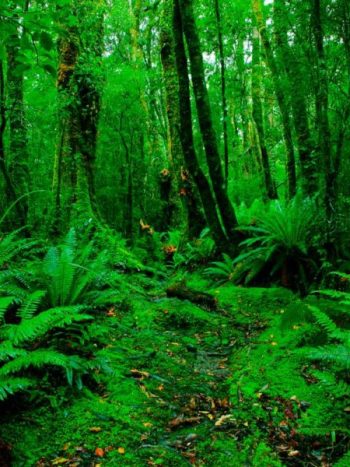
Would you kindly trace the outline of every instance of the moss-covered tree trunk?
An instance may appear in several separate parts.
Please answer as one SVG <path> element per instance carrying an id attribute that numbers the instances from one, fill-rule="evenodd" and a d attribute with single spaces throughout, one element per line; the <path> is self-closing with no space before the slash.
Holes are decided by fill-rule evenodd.
<path id="1" fill-rule="evenodd" d="M 217 27 L 220 70 L 221 90 L 222 117 L 223 125 L 223 132 L 224 154 L 224 167 L 225 187 L 227 191 L 229 173 L 229 155 L 228 132 L 228 109 L 226 93 L 226 76 L 225 55 L 224 50 L 223 31 L 223 27 L 222 23 L 220 5 L 219 0 L 215 0 L 214 4 Z"/>
<path id="2" fill-rule="evenodd" d="M 59 58 L 59 64 L 57 81 L 58 97 L 58 113 L 59 127 L 58 138 L 55 155 L 53 179 L 53 191 L 55 203 L 54 212 L 54 231 L 61 231 L 70 221 L 71 210 L 77 201 L 77 170 L 78 146 L 77 142 L 79 127 L 78 129 L 76 98 L 74 87 L 74 75 L 77 64 L 79 49 L 79 42 L 78 33 L 76 28 L 67 28 L 64 35 L 59 40 L 58 46 Z"/>
<path id="3" fill-rule="evenodd" d="M 234 210 L 226 191 L 225 186 L 225 182 L 212 119 L 210 102 L 207 88 L 205 80 L 204 65 L 198 33 L 195 22 L 192 2 L 189 0 L 179 0 L 183 31 L 185 36 L 188 48 L 191 74 L 196 105 L 199 124 L 207 161 L 210 177 L 217 203 L 218 210 L 227 236 L 233 244 L 238 243 L 237 222 Z"/>
<path id="4" fill-rule="evenodd" d="M 55 157 L 54 168 L 53 189 L 55 200 L 55 224 L 59 231 L 66 228 L 69 223 L 73 220 L 73 216 L 82 216 L 86 219 L 93 218 L 97 223 L 101 221 L 95 194 L 94 177 L 98 123 L 101 101 L 100 91 L 97 78 L 102 52 L 103 36 L 102 38 L 103 2 L 95 4 L 88 0 L 83 2 L 73 3 L 75 14 L 81 18 L 80 26 L 67 27 L 59 40 L 59 66 L 57 84 L 59 99 L 59 137 Z M 89 17 L 92 23 L 87 25 L 83 20 Z M 95 15 L 90 15 L 92 9 Z"/>
<path id="5" fill-rule="evenodd" d="M 192 126 L 192 114 L 190 98 L 190 86 L 188 72 L 187 60 L 183 35 L 182 21 L 179 0 L 174 0 L 173 26 L 175 46 L 175 55 L 179 86 L 180 137 L 184 156 L 187 167 L 197 186 L 204 209 L 206 219 L 212 235 L 219 249 L 226 250 L 228 247 L 228 240 L 223 230 L 217 213 L 215 200 L 211 190 L 210 185 L 201 168 L 197 158 L 194 144 Z"/>
<path id="6" fill-rule="evenodd" d="M 169 185 L 169 203 L 173 210 L 169 224 L 178 228 L 184 217 L 187 231 L 190 238 L 198 237 L 205 225 L 205 221 L 199 207 L 199 201 L 194 190 L 193 181 L 185 163 L 181 142 L 180 130 L 179 85 L 175 57 L 175 47 L 172 27 L 173 5 L 171 1 L 165 3 L 163 8 L 160 38 L 161 58 L 166 96 L 166 111 L 168 123 L 168 148 L 170 159 L 170 173 L 161 173 L 161 182 L 164 187 Z"/>
<path id="7" fill-rule="evenodd" d="M 266 192 L 268 199 L 277 199 L 277 194 L 276 187 L 271 175 L 270 162 L 266 144 L 263 112 L 262 99 L 261 65 L 260 52 L 260 41 L 258 32 L 255 28 L 253 32 L 252 68 L 252 111 L 253 119 L 255 123 L 257 131 L 260 149 L 262 166 Z"/>

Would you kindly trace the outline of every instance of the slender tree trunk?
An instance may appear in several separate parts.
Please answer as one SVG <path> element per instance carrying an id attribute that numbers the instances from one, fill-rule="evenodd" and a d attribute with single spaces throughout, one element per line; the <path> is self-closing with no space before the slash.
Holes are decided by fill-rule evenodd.
<path id="1" fill-rule="evenodd" d="M 224 169 L 225 185 L 226 191 L 228 186 L 229 168 L 229 157 L 228 134 L 228 108 L 226 94 L 226 73 L 225 62 L 224 47 L 222 29 L 222 24 L 219 0 L 214 0 L 215 4 L 215 10 L 217 26 L 218 34 L 218 42 L 219 56 L 220 66 L 221 88 L 221 96 L 223 119 L 223 129 L 224 151 Z"/>
<path id="2" fill-rule="evenodd" d="M 267 34 L 266 27 L 262 12 L 261 0 L 252 0 L 253 11 L 263 46 L 264 46 L 267 63 L 271 72 L 275 92 L 282 119 L 284 140 L 286 146 L 287 166 L 288 188 L 287 193 L 289 198 L 292 198 L 296 192 L 296 173 L 294 149 L 292 135 L 292 126 L 289 114 L 289 108 L 281 78 L 279 69 L 274 56 L 269 38 Z"/>
<path id="3" fill-rule="evenodd" d="M 18 70 L 18 59 L 21 46 L 21 39 L 18 32 L 15 34 L 11 35 L 8 41 L 7 48 L 7 96 L 8 118 L 10 132 L 10 141 L 9 154 L 10 158 L 9 173 L 12 179 L 16 179 L 16 191 L 19 196 L 28 192 L 29 171 L 28 168 L 27 134 L 23 96 L 23 73 Z M 26 221 L 28 210 L 28 199 L 26 196 L 21 202 L 21 206 L 23 221 Z"/>
<path id="4" fill-rule="evenodd" d="M 176 65 L 179 83 L 180 125 L 179 129 L 182 147 L 186 164 L 190 173 L 196 184 L 202 201 L 205 214 L 210 230 L 218 248 L 224 251 L 228 248 L 228 241 L 221 226 L 219 218 L 216 211 L 215 201 L 209 183 L 204 174 L 199 164 L 195 150 L 192 129 L 192 114 L 190 98 L 190 86 L 188 74 L 187 59 L 185 51 L 182 28 L 182 19 L 180 9 L 179 0 L 174 0 L 173 31 L 174 31 L 175 51 Z"/>
<path id="5" fill-rule="evenodd" d="M 126 181 L 126 191 L 124 203 L 124 222 L 125 234 L 131 245 L 133 244 L 133 207 L 134 203 L 133 194 L 133 169 L 132 158 L 130 152 L 129 147 L 124 137 L 122 128 L 120 128 L 120 135 L 121 139 L 125 152 L 126 165 L 125 168 L 127 172 Z"/>
<path id="6" fill-rule="evenodd" d="M 284 0 L 274 0 L 274 22 L 276 41 L 276 50 L 278 59 L 288 79 L 288 92 L 290 99 L 292 109 L 295 132 L 297 137 L 298 150 L 302 180 L 303 190 L 308 195 L 312 195 L 318 190 L 318 170 L 315 158 L 315 149 L 309 126 L 307 106 L 304 90 L 302 73 L 300 71 L 299 63 L 295 54 L 288 42 L 288 33 L 287 24 L 288 11 Z"/>
<path id="7" fill-rule="evenodd" d="M 162 18 L 160 38 L 161 52 L 161 58 L 166 96 L 166 110 L 168 122 L 169 133 L 168 142 L 168 149 L 170 157 L 170 165 L 171 169 L 170 173 L 171 181 L 170 204 L 176 208 L 171 222 L 178 226 L 181 221 L 181 217 L 185 214 L 188 233 L 190 238 L 198 237 L 205 225 L 205 221 L 199 207 L 199 203 L 193 186 L 193 182 L 190 175 L 186 169 L 179 131 L 180 125 L 179 88 L 178 77 L 176 69 L 175 52 L 175 47 L 172 28 L 173 5 L 171 1 L 165 3 Z"/>
<path id="8" fill-rule="evenodd" d="M 277 193 L 275 185 L 271 175 L 270 163 L 265 138 L 265 133 L 262 102 L 261 96 L 262 92 L 261 74 L 260 43 L 259 34 L 256 28 L 253 32 L 252 70 L 252 114 L 256 126 L 258 137 L 261 155 L 262 166 L 265 184 L 266 192 L 269 199 L 277 199 Z"/>
<path id="9" fill-rule="evenodd" d="M 328 100 L 328 85 L 327 68 L 324 47 L 324 43 L 323 26 L 321 16 L 321 0 L 311 0 L 312 6 L 312 23 L 316 54 L 317 77 L 316 88 L 316 105 L 318 132 L 318 143 L 320 155 L 322 156 L 323 162 L 325 182 L 325 205 L 328 216 L 334 217 L 334 199 L 335 197 L 333 180 L 335 179 L 334 168 L 332 161 L 332 157 L 331 138 L 329 122 L 328 111 L 329 104 Z"/>
<path id="10" fill-rule="evenodd" d="M 5 153 L 4 136 L 7 122 L 6 119 L 6 108 L 5 85 L 5 81 L 3 61 L 0 58 L 0 129 L 0 171 L 3 177 L 5 186 L 4 188 L 6 201 L 8 204 L 16 201 L 17 197 L 15 187 L 7 168 Z M 25 225 L 26 215 L 26 210 L 22 207 L 20 202 L 15 204 L 17 219 L 13 223 L 14 226 L 21 226 Z"/>
<path id="11" fill-rule="evenodd" d="M 192 80 L 198 118 L 210 176 L 218 207 L 224 228 L 228 237 L 233 244 L 237 244 L 239 240 L 239 236 L 236 229 L 237 221 L 233 207 L 228 197 L 225 187 L 225 183 L 215 134 L 212 119 L 208 92 L 205 81 L 203 58 L 202 56 L 198 34 L 195 23 L 192 2 L 189 0 L 179 0 L 183 29 L 188 47 Z"/>

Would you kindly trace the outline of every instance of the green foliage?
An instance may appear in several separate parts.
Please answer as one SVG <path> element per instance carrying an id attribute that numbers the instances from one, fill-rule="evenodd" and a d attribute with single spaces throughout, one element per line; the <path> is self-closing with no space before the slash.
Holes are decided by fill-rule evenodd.
<path id="1" fill-rule="evenodd" d="M 205 274 L 216 279 L 219 284 L 224 283 L 233 279 L 235 271 L 235 268 L 232 260 L 229 255 L 225 254 L 222 255 L 223 259 L 222 261 L 216 261 L 211 263 L 211 266 L 205 269 Z"/>
<path id="2" fill-rule="evenodd" d="M 227 255 L 223 255 L 224 261 L 220 262 L 215 262 L 211 268 L 207 269 L 207 274 L 237 283 L 249 284 L 263 272 L 270 277 L 270 280 L 276 280 L 286 286 L 306 288 L 315 270 L 316 265 L 313 260 L 310 251 L 313 244 L 313 236 L 317 222 L 315 207 L 311 200 L 297 197 L 288 203 L 284 204 L 279 201 L 271 202 L 266 211 L 259 214 L 254 221 L 257 225 L 239 226 L 240 230 L 250 236 L 241 243 L 242 252 L 231 261 Z"/>
<path id="3" fill-rule="evenodd" d="M 75 230 L 71 229 L 63 242 L 60 246 L 50 248 L 39 268 L 39 284 L 47 290 L 50 306 L 58 306 L 73 305 L 82 303 L 98 288 L 102 288 L 108 282 L 109 274 L 107 263 L 108 259 L 105 251 L 101 251 L 96 256 L 93 242 L 81 243 L 77 242 Z"/>
<path id="4" fill-rule="evenodd" d="M 71 324 L 85 322 L 92 319 L 91 315 L 84 314 L 81 307 L 67 307 L 55 308 L 39 312 L 40 304 L 45 294 L 41 291 L 36 291 L 29 295 L 17 310 L 16 317 L 20 321 L 13 325 L 6 322 L 6 311 L 13 302 L 13 297 L 1 297 L 0 302 L 1 313 L 0 320 L 4 323 L 0 328 L 0 400 L 4 400 L 8 395 L 37 384 L 36 379 L 32 372 L 27 373 L 29 368 L 37 368 L 46 372 L 52 367 L 61 367 L 66 375 L 69 383 L 73 385 L 73 372 L 76 373 L 77 382 L 81 386 L 81 375 L 86 372 L 88 365 L 84 360 L 76 355 L 67 355 L 52 347 L 52 333 L 61 328 L 68 330 Z M 60 348 L 65 347 L 61 341 Z M 28 373 L 28 377 L 22 377 Z"/>

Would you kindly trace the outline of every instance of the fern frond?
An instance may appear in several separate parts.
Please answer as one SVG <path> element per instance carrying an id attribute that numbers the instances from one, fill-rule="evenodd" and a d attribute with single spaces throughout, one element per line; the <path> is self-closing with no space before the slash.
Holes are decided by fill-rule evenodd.
<path id="1" fill-rule="evenodd" d="M 26 356 L 21 356 L 7 363 L 0 368 L 0 378 L 26 370 L 30 367 L 41 368 L 47 366 L 57 366 L 63 368 L 79 367 L 78 363 L 80 362 L 79 357 L 74 359 L 68 356 L 51 349 L 41 349 L 28 352 Z"/>
<path id="2" fill-rule="evenodd" d="M 14 347 L 12 342 L 8 340 L 4 341 L 0 344 L 0 362 L 5 362 L 15 358 L 27 355 L 28 351 L 23 349 Z"/>
<path id="3" fill-rule="evenodd" d="M 28 388 L 35 384 L 35 380 L 33 379 L 17 377 L 8 377 L 4 378 L 0 378 L 0 401 L 4 400 L 10 395 Z"/>
<path id="4" fill-rule="evenodd" d="M 8 308 L 13 302 L 14 301 L 14 297 L 12 296 L 8 296 L 10 297 L 0 297 L 0 323 L 4 320 L 4 316 Z"/>
<path id="5" fill-rule="evenodd" d="M 20 324 L 10 325 L 6 325 L 0 331 L 0 335 L 14 343 L 15 346 L 26 342 L 35 340 L 42 337 L 49 331 L 55 328 L 61 328 L 76 322 L 91 320 L 93 318 L 89 315 L 80 313 L 83 307 L 71 306 L 69 307 L 58 307 L 47 310 L 28 320 L 22 320 Z"/>
<path id="6" fill-rule="evenodd" d="M 37 311 L 39 305 L 42 299 L 45 295 L 46 293 L 45 291 L 37 290 L 29 295 L 19 309 L 17 315 L 23 320 L 27 320 L 33 317 L 33 316 Z"/>

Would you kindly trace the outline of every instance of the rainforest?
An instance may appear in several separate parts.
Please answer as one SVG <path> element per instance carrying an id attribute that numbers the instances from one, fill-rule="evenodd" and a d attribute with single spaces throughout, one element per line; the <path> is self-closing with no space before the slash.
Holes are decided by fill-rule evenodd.
<path id="1" fill-rule="evenodd" d="M 0 0 L 0 467 L 88 467 L 127 466 L 202 467 L 349 467 L 350 459 L 350 182 L 350 0 Z"/>

